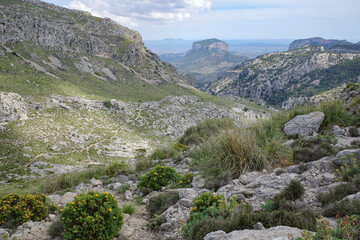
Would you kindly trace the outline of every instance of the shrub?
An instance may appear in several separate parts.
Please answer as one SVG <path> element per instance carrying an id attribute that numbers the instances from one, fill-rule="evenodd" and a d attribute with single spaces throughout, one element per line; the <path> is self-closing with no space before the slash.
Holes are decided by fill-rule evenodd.
<path id="1" fill-rule="evenodd" d="M 359 137 L 360 136 L 357 128 L 355 127 L 350 127 L 349 129 L 349 133 L 351 137 Z"/>
<path id="2" fill-rule="evenodd" d="M 123 215 L 121 209 L 118 207 L 116 199 L 110 194 L 106 192 L 105 193 L 87 192 L 89 193 L 77 195 L 72 203 L 67 203 L 61 214 L 61 218 L 64 225 L 64 240 L 77 239 L 101 239 L 110 240 L 115 236 L 120 229 L 123 223 Z"/>
<path id="3" fill-rule="evenodd" d="M 130 188 L 130 184 L 126 183 L 124 184 L 122 184 L 118 190 L 119 193 L 125 193 L 127 189 L 128 191 Z"/>
<path id="4" fill-rule="evenodd" d="M 105 174 L 110 177 L 113 177 L 115 173 L 126 170 L 128 168 L 126 164 L 124 163 L 113 163 L 113 164 L 107 167 L 105 171 Z"/>
<path id="5" fill-rule="evenodd" d="M 285 200 L 294 201 L 298 199 L 302 198 L 305 192 L 304 186 L 300 183 L 300 181 L 295 180 L 291 180 L 291 181 L 287 187 L 281 192 L 281 195 Z"/>
<path id="6" fill-rule="evenodd" d="M 295 164 L 299 164 L 301 162 L 309 162 L 317 160 L 323 157 L 328 156 L 335 154 L 335 151 L 332 146 L 335 142 L 334 138 L 327 136 L 318 135 L 316 138 L 302 139 L 297 140 L 294 144 L 293 160 Z"/>
<path id="7" fill-rule="evenodd" d="M 11 228 L 15 228 L 20 225 L 30 220 L 36 221 L 40 221 L 46 218 L 50 206 L 54 207 L 47 200 L 45 194 L 23 195 L 10 194 L 0 199 L 0 225 L 4 225 Z"/>
<path id="8" fill-rule="evenodd" d="M 178 175 L 178 179 L 177 182 L 174 183 L 173 187 L 176 188 L 185 188 L 190 187 L 194 176 L 192 172 L 189 173 L 181 174 Z"/>
<path id="9" fill-rule="evenodd" d="M 177 203 L 179 199 L 179 196 L 178 192 L 174 191 L 170 191 L 168 192 L 160 193 L 150 198 L 147 206 L 146 207 L 147 211 L 152 215 L 160 215 L 171 206 Z"/>
<path id="10" fill-rule="evenodd" d="M 138 188 L 149 188 L 156 191 L 161 189 L 162 187 L 167 185 L 172 181 L 176 182 L 178 178 L 178 176 L 175 169 L 174 169 L 170 167 L 162 166 L 158 165 L 142 176 L 140 181 L 138 184 Z"/>
<path id="11" fill-rule="evenodd" d="M 131 215 L 136 211 L 136 207 L 132 204 L 126 204 L 124 205 L 123 205 L 122 209 L 123 213 L 125 213 Z"/>
<path id="12" fill-rule="evenodd" d="M 223 118 L 221 119 L 207 119 L 203 121 L 198 123 L 196 126 L 192 126 L 187 129 L 182 137 L 180 138 L 179 143 L 186 145 L 192 145 L 199 144 L 205 141 L 212 136 L 215 135 L 219 134 L 221 131 L 230 129 L 234 127 L 234 123 L 231 119 L 227 119 Z"/>
<path id="13" fill-rule="evenodd" d="M 354 156 L 354 154 L 349 154 L 349 159 L 350 157 L 349 161 L 346 156 L 341 157 L 341 158 L 343 161 L 343 166 L 341 166 L 341 168 L 336 170 L 338 176 L 337 180 L 340 181 L 350 181 L 355 177 L 359 175 L 360 175 L 360 158 L 358 161 Z M 350 162 L 350 164 L 347 163 Z"/>
<path id="14" fill-rule="evenodd" d="M 149 169 L 154 166 L 154 162 L 152 158 L 150 158 L 142 156 L 137 156 L 136 158 L 135 167 L 137 172 L 140 172 L 145 171 Z"/>
<path id="15" fill-rule="evenodd" d="M 62 236 L 64 232 L 64 226 L 61 221 L 56 221 L 52 223 L 49 227 L 48 233 L 51 238 L 52 236 L 52 239 L 55 239 L 57 237 L 62 237 Z"/>
<path id="16" fill-rule="evenodd" d="M 154 214 L 152 218 L 149 221 L 148 226 L 152 231 L 156 231 L 158 228 L 162 224 L 166 222 L 166 218 L 163 216 L 159 216 L 161 215 Z"/>
<path id="17" fill-rule="evenodd" d="M 212 192 L 205 192 L 201 194 L 193 199 L 194 207 L 191 209 L 190 214 L 190 221 L 195 217 L 193 216 L 197 214 L 195 213 L 200 213 L 206 211 L 208 208 L 213 207 L 211 208 L 216 208 L 220 207 L 220 205 L 224 204 L 224 197 L 221 195 L 217 195 Z"/>
<path id="18" fill-rule="evenodd" d="M 338 201 L 344 198 L 349 195 L 354 194 L 360 191 L 360 178 L 356 176 L 351 182 L 338 185 L 333 189 L 327 192 L 325 192 L 319 193 L 317 197 L 320 203 L 324 206 L 327 204 Z"/>

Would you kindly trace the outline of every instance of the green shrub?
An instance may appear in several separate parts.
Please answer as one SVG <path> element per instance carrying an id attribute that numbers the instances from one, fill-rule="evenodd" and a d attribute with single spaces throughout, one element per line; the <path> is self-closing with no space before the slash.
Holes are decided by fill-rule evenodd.
<path id="1" fill-rule="evenodd" d="M 166 222 L 166 218 L 163 216 L 159 216 L 161 215 L 154 214 L 152 218 L 149 221 L 148 226 L 152 231 L 156 231 L 158 228 L 162 224 Z"/>
<path id="2" fill-rule="evenodd" d="M 170 167 L 162 166 L 158 165 L 142 176 L 140 181 L 138 184 L 138 188 L 148 188 L 156 191 L 161 189 L 164 186 L 166 186 L 172 181 L 176 182 L 178 180 L 178 176 L 175 169 L 174 169 Z"/>
<path id="3" fill-rule="evenodd" d="M 135 167 L 137 172 L 142 172 L 147 170 L 154 166 L 154 162 L 152 158 L 151 157 L 137 156 L 136 158 Z"/>
<path id="4" fill-rule="evenodd" d="M 340 200 L 344 198 L 349 195 L 354 194 L 360 191 L 360 178 L 356 176 L 351 182 L 338 185 L 333 189 L 327 192 L 325 192 L 319 193 L 317 197 L 320 203 L 324 206 L 327 204 L 335 202 Z"/>
<path id="5" fill-rule="evenodd" d="M 341 168 L 336 170 L 338 176 L 337 180 L 340 181 L 350 181 L 355 177 L 359 175 L 360 175 L 360 158 L 358 161 L 354 156 L 354 154 L 349 154 L 349 161 L 348 158 L 345 156 L 341 157 L 341 158 L 343 161 L 343 166 L 341 166 Z M 350 164 L 347 163 L 350 162 Z"/>
<path id="6" fill-rule="evenodd" d="M 122 184 L 118 190 L 119 193 L 125 193 L 127 189 L 128 191 L 130 188 L 130 184 L 126 183 L 124 184 Z"/>
<path id="7" fill-rule="evenodd" d="M 285 200 L 294 201 L 303 197 L 305 192 L 304 186 L 300 183 L 300 181 L 295 180 L 291 180 L 291 181 L 287 187 L 281 192 L 281 195 Z"/>
<path id="8" fill-rule="evenodd" d="M 52 239 L 54 239 L 58 237 L 60 237 L 61 238 L 64 232 L 64 226 L 61 221 L 56 221 L 52 223 L 49 227 L 48 233 L 51 238 L 52 236 Z"/>
<path id="9" fill-rule="evenodd" d="M 116 199 L 110 194 L 106 192 L 105 193 L 87 192 L 89 193 L 77 195 L 72 203 L 67 203 L 61 214 L 61 219 L 64 225 L 64 240 L 77 239 L 98 239 L 111 240 L 118 233 L 123 223 L 123 215 L 121 209 L 118 207 Z"/>
<path id="10" fill-rule="evenodd" d="M 179 195 L 177 191 L 171 191 L 167 192 L 161 193 L 155 195 L 150 198 L 146 208 L 150 215 L 160 215 L 171 206 L 177 203 L 179 199 Z"/>
<path id="11" fill-rule="evenodd" d="M 115 173 L 122 171 L 128 170 L 126 169 L 128 168 L 127 165 L 124 163 L 113 163 L 113 164 L 107 167 L 105 171 L 105 174 L 110 177 L 113 177 Z"/>
<path id="12" fill-rule="evenodd" d="M 177 182 L 174 183 L 172 187 L 175 188 L 184 188 L 191 187 L 191 184 L 194 176 L 192 172 L 188 172 L 190 173 L 180 174 L 179 173 L 178 178 Z"/>
<path id="13" fill-rule="evenodd" d="M 123 205 L 122 209 L 123 213 L 125 213 L 131 215 L 136 211 L 136 207 L 132 204 L 126 204 L 124 205 Z"/>
<path id="14" fill-rule="evenodd" d="M 190 215 L 190 222 L 195 213 L 203 212 L 207 210 L 210 207 L 218 208 L 220 205 L 224 204 L 224 196 L 215 194 L 212 192 L 205 192 L 201 194 L 193 199 L 194 206 L 191 210 Z"/>
<path id="15" fill-rule="evenodd" d="M 351 137 L 359 137 L 360 136 L 358 131 L 356 127 L 350 127 L 349 129 L 349 133 Z"/>
<path id="16" fill-rule="evenodd" d="M 50 206 L 55 207 L 50 204 L 44 194 L 23 195 L 10 194 L 1 198 L 0 199 L 0 224 L 11 228 L 15 228 L 20 225 L 30 220 L 37 221 L 41 221 L 47 217 Z"/>
<path id="17" fill-rule="evenodd" d="M 221 131 L 230 129 L 234 127 L 234 122 L 230 119 L 226 119 L 223 118 L 219 119 L 207 119 L 201 122 L 200 122 L 195 126 L 190 127 L 185 131 L 184 135 L 180 138 L 179 143 L 186 145 L 192 145 L 199 144 L 205 141 L 211 136 L 219 134 Z"/>
<path id="18" fill-rule="evenodd" d="M 293 145 L 294 146 L 293 159 L 293 160 L 295 164 L 299 164 L 301 162 L 309 162 L 314 161 L 326 156 L 334 155 L 335 151 L 331 145 L 335 143 L 335 139 L 331 137 L 327 136 L 318 135 L 316 138 L 302 139 L 297 140 Z"/>

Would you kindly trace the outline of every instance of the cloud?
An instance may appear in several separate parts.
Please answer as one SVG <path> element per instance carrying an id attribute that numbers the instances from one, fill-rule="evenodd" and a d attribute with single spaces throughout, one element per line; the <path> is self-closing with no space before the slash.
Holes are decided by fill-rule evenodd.
<path id="1" fill-rule="evenodd" d="M 89 12 L 96 16 L 103 17 L 109 17 L 123 25 L 132 26 L 136 26 L 138 21 L 144 21 L 159 24 L 165 24 L 180 21 L 190 17 L 192 14 L 204 11 L 209 10 L 211 6 L 211 0 L 72 0 L 68 6 L 68 7 Z"/>

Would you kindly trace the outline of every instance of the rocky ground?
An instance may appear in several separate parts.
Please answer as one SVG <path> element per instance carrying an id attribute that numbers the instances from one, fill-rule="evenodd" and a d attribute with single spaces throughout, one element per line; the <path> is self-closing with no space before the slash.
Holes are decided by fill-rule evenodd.
<path id="1" fill-rule="evenodd" d="M 195 173 L 191 188 L 176 189 L 179 193 L 179 201 L 174 205 L 168 208 L 162 215 L 165 219 L 156 232 L 150 231 L 147 225 L 149 220 L 145 207 L 150 197 L 156 194 L 156 191 L 144 197 L 136 188 L 138 181 L 129 175 L 117 175 L 110 179 L 93 180 L 88 184 L 77 185 L 72 192 L 68 192 L 63 195 L 51 195 L 47 197 L 60 206 L 72 201 L 77 194 L 90 191 L 109 192 L 115 195 L 120 207 L 124 204 L 131 203 L 137 206 L 137 211 L 131 215 L 125 215 L 125 222 L 116 239 L 181 239 L 181 229 L 186 223 L 193 205 L 192 200 L 201 193 L 209 190 L 204 188 L 205 180 Z M 314 208 L 321 207 L 316 197 L 318 193 L 327 191 L 342 183 L 336 181 L 335 172 L 343 163 L 345 157 L 352 156 L 360 160 L 360 149 L 340 150 L 336 155 L 325 157 L 318 160 L 291 166 L 281 169 L 264 170 L 260 172 L 248 172 L 215 191 L 228 199 L 234 195 L 239 202 L 243 200 L 252 205 L 255 210 L 259 210 L 266 199 L 271 199 L 284 188 L 292 180 L 299 180 L 305 188 L 305 196 L 295 203 L 300 206 L 310 206 Z M 283 226 L 266 229 L 259 223 L 251 230 L 235 231 L 227 234 L 221 231 L 210 233 L 205 237 L 206 240 L 255 239 L 292 239 L 288 236 L 296 237 L 300 236 L 302 230 Z M 48 228 L 52 222 L 58 220 L 58 216 L 52 215 L 41 222 L 27 222 L 10 235 L 19 239 L 50 239 L 47 235 Z M 189 164 L 191 160 L 185 151 L 175 163 L 172 159 L 163 160 L 162 164 L 175 168 L 178 173 L 185 173 L 190 171 Z M 338 139 L 346 139 L 347 143 L 360 140 L 360 138 L 350 137 L 346 130 L 335 126 L 334 133 Z M 297 126 L 294 122 L 299 119 L 303 122 L 309 121 L 314 123 L 322 115 L 313 113 L 292 120 L 287 124 L 287 128 L 292 125 Z M 317 124 L 309 124 L 310 128 L 300 128 L 298 134 L 306 132 L 310 135 L 315 135 L 322 121 L 317 121 Z M 119 193 L 118 189 L 124 184 L 129 184 L 129 189 L 123 193 Z M 359 193 L 345 197 L 352 199 L 360 199 Z M 131 160 L 126 161 L 130 168 L 134 168 L 135 161 Z M 336 224 L 333 219 L 329 219 L 332 225 Z M 5 233 L 6 229 L 0 229 L 0 233 Z M 160 191 L 169 191 L 164 188 Z"/>

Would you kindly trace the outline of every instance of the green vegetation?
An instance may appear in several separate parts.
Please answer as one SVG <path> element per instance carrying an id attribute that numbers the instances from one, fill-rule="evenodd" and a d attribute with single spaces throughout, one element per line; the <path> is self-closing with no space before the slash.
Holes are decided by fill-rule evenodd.
<path id="1" fill-rule="evenodd" d="M 232 120 L 230 119 L 226 119 L 222 118 L 220 119 L 208 119 L 204 121 L 200 122 L 195 126 L 189 127 L 185 132 L 181 138 L 180 137 L 179 143 L 190 146 L 193 145 L 197 145 L 208 140 L 211 136 L 216 135 L 218 135 L 221 131 L 228 130 L 232 128 L 234 128 L 234 124 Z"/>
<path id="2" fill-rule="evenodd" d="M 128 214 L 131 215 L 136 212 L 136 207 L 132 204 L 126 204 L 122 206 L 122 211 L 124 214 Z"/>
<path id="3" fill-rule="evenodd" d="M 175 169 L 168 167 L 158 165 L 145 174 L 145 175 L 141 176 L 140 182 L 138 184 L 138 188 L 142 188 L 151 189 L 156 191 L 161 189 L 163 186 L 167 186 L 171 181 L 177 182 L 178 176 Z"/>
<path id="4" fill-rule="evenodd" d="M 156 148 L 152 154 L 150 155 L 150 159 L 155 160 L 159 160 L 168 159 L 177 156 L 182 152 L 189 148 L 189 147 L 180 143 L 176 143 L 174 144 L 167 144 L 167 145 Z"/>
<path id="5" fill-rule="evenodd" d="M 57 208 L 55 205 L 51 205 L 44 194 L 25 195 L 10 194 L 1 198 L 0 199 L 0 226 L 15 229 L 20 225 L 31 220 L 34 221 L 40 221 L 46 218 L 48 214 L 49 210 L 53 210 Z"/>
<path id="6" fill-rule="evenodd" d="M 266 228 L 282 225 L 297 227 L 302 229 L 315 230 L 315 226 L 316 214 L 309 210 L 305 209 L 300 210 L 269 207 L 265 210 L 256 212 L 252 210 L 251 206 L 244 202 L 238 203 L 235 197 L 230 198 L 229 201 L 225 201 L 223 196 L 215 195 L 211 192 L 202 194 L 193 200 L 194 206 L 191 211 L 189 220 L 183 228 L 183 236 L 187 239 L 203 239 L 206 234 L 213 231 L 222 230 L 226 232 L 230 232 L 235 230 L 248 229 L 252 229 L 257 222 L 261 222 Z M 279 195 L 284 196 L 290 194 L 286 201 L 292 202 L 303 195 L 303 187 L 297 182 L 291 182 Z M 300 189 L 300 193 L 296 192 Z"/>
<path id="7" fill-rule="evenodd" d="M 146 207 L 147 210 L 151 216 L 158 215 L 160 215 L 165 211 L 171 206 L 177 203 L 179 199 L 179 195 L 178 192 L 174 191 L 169 191 L 167 192 L 159 193 L 151 197 Z"/>
<path id="8" fill-rule="evenodd" d="M 77 239 L 98 239 L 111 240 L 119 231 L 123 223 L 123 214 L 120 208 L 118 207 L 116 199 L 110 194 L 106 192 L 105 193 L 87 192 L 89 193 L 77 195 L 73 202 L 66 204 L 66 206 L 61 213 L 61 219 L 64 226 L 64 240 Z"/>

